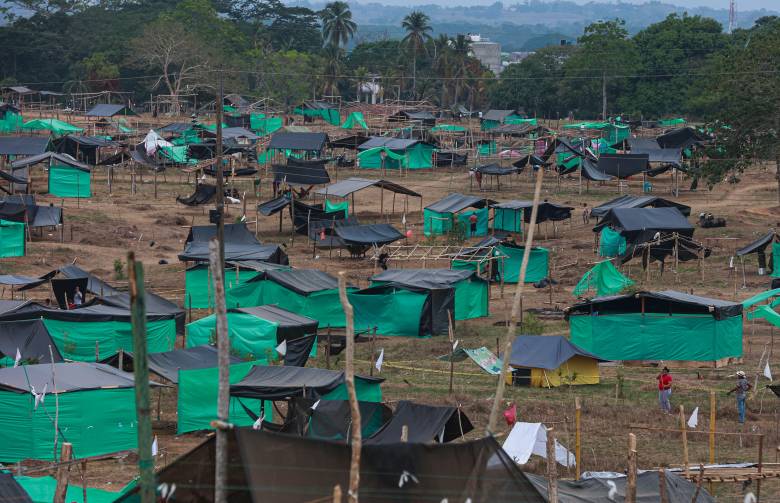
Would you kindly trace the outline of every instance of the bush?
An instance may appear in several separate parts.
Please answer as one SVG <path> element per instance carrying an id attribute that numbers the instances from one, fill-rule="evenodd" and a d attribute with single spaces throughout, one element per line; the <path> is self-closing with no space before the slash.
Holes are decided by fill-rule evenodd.
<path id="1" fill-rule="evenodd" d="M 115 259 L 113 264 L 114 268 L 114 275 L 116 280 L 121 280 L 125 279 L 124 267 L 124 263 L 119 259 Z"/>

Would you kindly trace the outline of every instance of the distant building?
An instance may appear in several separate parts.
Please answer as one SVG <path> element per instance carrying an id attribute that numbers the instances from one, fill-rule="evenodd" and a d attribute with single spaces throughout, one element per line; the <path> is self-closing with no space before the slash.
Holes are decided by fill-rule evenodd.
<path id="1" fill-rule="evenodd" d="M 499 43 L 491 42 L 477 34 L 469 34 L 468 36 L 471 42 L 471 49 L 473 56 L 477 59 L 486 67 L 491 70 L 494 74 L 498 75 L 503 68 L 501 60 L 501 47 Z"/>

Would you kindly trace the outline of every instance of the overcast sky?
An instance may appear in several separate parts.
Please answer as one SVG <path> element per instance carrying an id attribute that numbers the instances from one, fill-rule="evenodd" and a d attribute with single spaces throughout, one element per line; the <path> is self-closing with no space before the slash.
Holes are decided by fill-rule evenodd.
<path id="1" fill-rule="evenodd" d="M 493 3 L 497 0 L 374 0 L 380 3 L 391 5 L 408 5 L 435 4 L 444 6 L 463 5 L 488 5 Z M 725 9 L 729 7 L 729 0 L 661 0 L 662 2 L 686 7 L 702 7 L 723 8 Z M 751 10 L 763 8 L 776 11 L 780 10 L 780 0 L 737 0 L 737 10 Z M 631 3 L 638 4 L 647 3 L 647 0 L 619 0 L 626 3 Z M 507 4 L 519 3 L 523 0 L 500 0 Z M 572 0 L 581 4 L 589 3 L 592 0 Z M 594 0 L 600 2 L 606 2 L 617 3 L 618 0 Z M 366 3 L 373 0 L 358 0 L 362 3 Z"/>

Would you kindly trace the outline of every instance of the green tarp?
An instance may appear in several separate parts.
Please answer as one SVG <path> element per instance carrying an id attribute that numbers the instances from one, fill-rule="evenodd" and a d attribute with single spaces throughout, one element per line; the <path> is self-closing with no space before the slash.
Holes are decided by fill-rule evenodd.
<path id="1" fill-rule="evenodd" d="M 349 299 L 354 309 L 355 318 L 354 323 L 355 331 L 372 330 L 377 326 L 377 333 L 386 336 L 412 336 L 421 337 L 430 336 L 430 333 L 420 333 L 420 321 L 423 315 L 423 307 L 430 293 L 397 289 L 389 293 L 367 294 L 349 294 Z"/>
<path id="2" fill-rule="evenodd" d="M 368 127 L 362 112 L 351 112 L 347 118 L 341 126 L 341 128 L 345 129 L 360 128 L 368 130 Z"/>
<path id="3" fill-rule="evenodd" d="M 278 358 L 275 349 L 277 345 L 277 332 L 278 324 L 246 313 L 234 312 L 227 312 L 227 319 L 231 353 L 241 358 L 255 360 L 263 364 L 268 364 L 269 353 L 274 359 Z M 215 339 L 214 335 L 215 331 L 216 315 L 212 314 L 187 325 L 187 333 L 186 348 L 214 343 Z"/>
<path id="4" fill-rule="evenodd" d="M 54 495 L 56 487 L 56 478 L 47 476 L 41 477 L 15 476 L 14 478 L 30 497 L 33 503 L 51 503 L 54 499 Z M 126 488 L 119 492 L 110 491 L 88 487 L 86 490 L 88 503 L 112 503 L 124 493 L 125 489 L 129 489 L 136 484 L 130 483 Z M 67 489 L 65 500 L 68 503 L 84 503 L 83 491 L 83 487 L 69 482 Z M 71 482 L 73 482 L 74 473 L 72 471 Z"/>
<path id="5" fill-rule="evenodd" d="M 494 208 L 493 230 L 498 230 L 516 233 L 522 232 L 523 209 Z"/>
<path id="6" fill-rule="evenodd" d="M 485 207 L 486 208 L 463 211 L 457 215 L 458 222 L 461 231 L 465 237 L 486 236 L 488 232 L 489 208 Z M 473 229 L 470 221 L 471 215 L 476 215 L 477 219 L 476 224 Z"/>
<path id="7" fill-rule="evenodd" d="M 159 150 L 161 155 L 166 158 L 175 163 L 182 164 L 192 164 L 197 163 L 197 161 L 188 157 L 188 148 L 185 144 L 180 146 L 162 147 Z"/>
<path id="8" fill-rule="evenodd" d="M 505 283 L 517 283 L 519 280 L 520 271 L 524 249 L 523 247 L 512 247 L 500 245 L 495 250 L 506 257 L 502 260 L 498 260 L 498 267 Z M 530 253 L 529 260 L 526 271 L 525 283 L 534 283 L 540 281 L 548 276 L 549 259 L 549 250 L 541 247 L 533 247 Z"/>
<path id="9" fill-rule="evenodd" d="M 295 114 L 302 115 L 306 117 L 317 117 L 321 118 L 333 126 L 340 126 L 341 122 L 338 109 L 334 108 L 321 108 L 313 109 L 297 107 L 293 110 Z"/>
<path id="10" fill-rule="evenodd" d="M 771 298 L 780 296 L 780 288 L 771 290 L 765 291 L 751 297 L 742 302 L 743 308 L 748 308 L 758 303 L 762 302 Z"/>
<path id="11" fill-rule="evenodd" d="M 772 246 L 772 250 L 773 270 L 771 274 L 772 277 L 780 277 L 780 243 L 773 242 Z"/>
<path id="12" fill-rule="evenodd" d="M 462 320 L 471 319 L 489 316 L 489 283 L 486 281 L 478 281 L 464 280 L 455 284 L 455 308 L 454 316 L 456 320 Z"/>
<path id="13" fill-rule="evenodd" d="M 355 380 L 355 392 L 358 400 L 365 402 L 382 402 L 382 394 L 380 382 L 372 382 L 356 377 Z M 349 400 L 346 384 L 342 384 L 320 398 L 324 400 Z"/>
<path id="14" fill-rule="evenodd" d="M 340 202 L 332 202 L 326 199 L 324 207 L 326 213 L 336 213 L 338 212 L 343 213 L 345 219 L 348 217 L 349 209 L 349 203 L 347 200 Z"/>
<path id="15" fill-rule="evenodd" d="M 682 125 L 686 123 L 686 119 L 682 118 L 673 118 L 671 119 L 663 119 L 658 121 L 658 125 L 662 127 L 667 127 L 679 125 Z"/>
<path id="16" fill-rule="evenodd" d="M 58 408 L 59 444 L 66 441 L 73 445 L 73 458 L 82 458 L 137 448 L 135 396 L 133 388 L 103 389 L 60 393 L 58 397 Z M 55 398 L 51 395 L 46 397 L 44 404 L 35 409 L 35 397 L 30 393 L 18 393 L 7 391 L 0 391 L 0 455 L 0 462 L 14 462 L 26 459 L 53 460 Z"/>
<path id="17" fill-rule="evenodd" d="M 99 360 L 116 354 L 121 349 L 132 351 L 133 343 L 130 321 L 70 321 L 47 319 L 43 318 L 43 322 L 64 359 L 83 361 L 96 361 L 96 342 L 99 352 Z M 147 321 L 147 343 L 149 352 L 164 352 L 173 350 L 176 337 L 175 319 L 164 320 Z"/>
<path id="18" fill-rule="evenodd" d="M 498 121 L 494 120 L 489 120 L 485 119 L 481 121 L 480 127 L 482 131 L 488 131 L 496 128 L 500 126 L 502 124 Z"/>
<path id="19" fill-rule="evenodd" d="M 533 126 L 537 126 L 538 122 L 536 118 L 525 118 L 515 115 L 510 115 L 504 120 L 504 124 L 513 125 L 523 125 L 525 124 Z"/>
<path id="20" fill-rule="evenodd" d="M 463 126 L 457 125 L 444 124 L 440 124 L 431 128 L 431 132 L 463 132 L 467 131 L 467 128 Z"/>
<path id="21" fill-rule="evenodd" d="M 416 143 L 416 144 L 402 151 L 398 150 L 391 150 L 385 147 L 376 147 L 359 152 L 357 156 L 359 163 L 359 168 L 364 169 L 382 169 L 382 163 L 381 152 L 385 152 L 384 169 L 427 169 L 433 167 L 433 158 L 434 146 L 423 143 Z"/>
<path id="22" fill-rule="evenodd" d="M 185 298 L 184 302 L 185 308 L 202 309 L 214 307 L 213 290 L 213 283 L 210 273 L 209 266 L 205 264 L 200 264 L 190 268 L 185 271 Z M 257 271 L 246 269 L 238 269 L 238 276 L 236 276 L 236 268 L 226 268 L 224 274 L 226 292 L 240 284 L 258 275 Z M 241 304 L 241 306 L 247 307 L 247 304 Z"/>
<path id="23" fill-rule="evenodd" d="M 25 255 L 25 224 L 20 222 L 8 221 L 0 219 L 0 258 L 13 257 L 21 257 Z"/>
<path id="24" fill-rule="evenodd" d="M 0 133 L 6 134 L 19 132 L 22 128 L 23 124 L 23 119 L 22 115 L 8 111 L 0 121 Z"/>
<path id="25" fill-rule="evenodd" d="M 193 431 L 211 429 L 210 422 L 217 418 L 218 367 L 188 370 L 179 370 L 179 376 L 177 410 L 178 421 L 177 434 Z M 237 426 L 250 426 L 255 422 L 243 408 L 241 404 L 254 413 L 260 415 L 261 400 L 245 398 L 230 397 L 229 422 Z M 242 380 L 257 362 L 246 362 L 230 365 L 230 384 L 234 384 Z M 265 419 L 271 422 L 272 406 L 265 406 Z"/>
<path id="26" fill-rule="evenodd" d="M 49 169 L 48 186 L 48 192 L 52 195 L 65 198 L 87 198 L 91 197 L 91 185 L 90 172 L 66 165 L 51 165 Z"/>
<path id="27" fill-rule="evenodd" d="M 55 135 L 65 135 L 73 133 L 80 133 L 84 131 L 83 129 L 70 124 L 66 122 L 55 119 L 35 119 L 23 124 L 22 129 L 30 131 L 49 131 Z"/>
<path id="28" fill-rule="evenodd" d="M 183 131 L 179 137 L 172 140 L 171 143 L 175 146 L 181 146 L 193 144 L 197 144 L 202 143 L 198 130 L 194 129 L 188 129 Z M 163 153 L 165 148 L 171 149 L 168 147 L 163 147 L 161 150 Z M 183 153 L 186 160 L 186 148 Z M 171 153 L 170 155 L 176 155 Z"/>
<path id="29" fill-rule="evenodd" d="M 599 296 L 613 295 L 634 284 L 634 281 L 625 276 L 609 261 L 604 261 L 597 264 L 583 275 L 581 279 L 574 288 L 573 294 L 579 297 L 592 292 Z"/>
<path id="30" fill-rule="evenodd" d="M 265 136 L 274 133 L 283 127 L 283 117 L 266 117 L 262 114 L 250 114 L 250 127 L 254 132 L 260 136 Z"/>
<path id="31" fill-rule="evenodd" d="M 490 141 L 492 142 L 482 143 L 478 144 L 478 156 L 489 156 L 497 153 L 497 145 L 495 141 Z"/>
<path id="32" fill-rule="evenodd" d="M 771 306 L 767 305 L 763 305 L 758 307 L 752 311 L 748 313 L 747 319 L 750 320 L 759 319 L 763 319 L 775 326 L 780 327 L 780 314 L 773 310 Z"/>
<path id="33" fill-rule="evenodd" d="M 453 214 L 449 213 L 440 213 L 426 208 L 424 211 L 424 235 L 427 236 L 444 235 L 451 231 L 453 227 Z"/>
<path id="34" fill-rule="evenodd" d="M 599 246 L 599 255 L 602 257 L 616 257 L 624 254 L 626 250 L 626 240 L 621 234 L 608 227 L 604 227 L 600 233 Z"/>
<path id="35" fill-rule="evenodd" d="M 742 357 L 742 317 L 738 316 L 717 320 L 709 314 L 703 315 L 680 314 L 674 315 L 650 313 L 627 313 L 629 314 L 578 315 L 570 316 L 571 342 L 583 349 L 605 359 L 614 360 L 658 360 L 713 361 L 728 357 Z"/>

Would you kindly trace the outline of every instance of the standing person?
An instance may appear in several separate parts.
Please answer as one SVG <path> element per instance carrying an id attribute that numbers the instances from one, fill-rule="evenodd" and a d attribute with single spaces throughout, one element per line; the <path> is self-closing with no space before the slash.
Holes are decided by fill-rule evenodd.
<path id="1" fill-rule="evenodd" d="M 730 394 L 736 392 L 736 400 L 739 419 L 739 424 L 744 424 L 745 420 L 745 401 L 747 396 L 747 392 L 753 387 L 747 380 L 745 372 L 740 370 L 736 372 L 737 380 L 737 385 L 726 394 Z"/>
<path id="2" fill-rule="evenodd" d="M 75 289 L 73 299 L 73 305 L 78 306 L 82 305 L 83 301 L 83 296 L 78 286 L 76 286 Z"/>
<path id="3" fill-rule="evenodd" d="M 583 203 L 583 211 L 582 216 L 583 222 L 585 225 L 589 224 L 590 220 L 590 211 L 588 207 L 587 203 Z"/>
<path id="4" fill-rule="evenodd" d="M 477 234 L 477 228 L 478 218 L 476 214 L 477 213 L 472 213 L 469 217 L 470 228 L 470 232 L 471 236 L 473 236 Z"/>
<path id="5" fill-rule="evenodd" d="M 668 368 L 664 367 L 661 373 L 657 376 L 659 395 L 659 401 L 661 408 L 664 413 L 671 414 L 672 410 L 670 402 L 670 398 L 672 389 L 672 377 Z"/>

